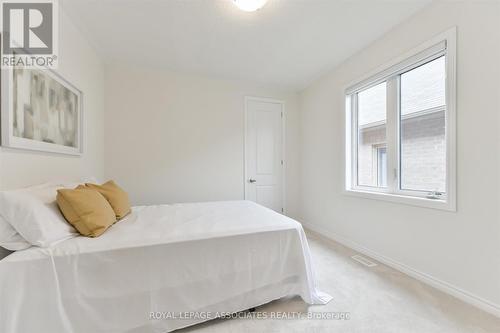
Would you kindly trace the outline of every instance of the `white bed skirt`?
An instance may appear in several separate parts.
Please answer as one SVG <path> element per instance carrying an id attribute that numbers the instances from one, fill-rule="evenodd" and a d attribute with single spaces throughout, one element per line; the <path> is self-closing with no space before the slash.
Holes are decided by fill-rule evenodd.
<path id="1" fill-rule="evenodd" d="M 45 332 L 50 333 L 93 332 L 167 332 L 211 319 L 219 313 L 230 313 L 245 310 L 285 296 L 300 295 L 305 302 L 312 304 L 326 304 L 332 297 L 318 291 L 315 285 L 308 244 L 300 223 L 250 202 L 227 202 L 136 207 L 131 215 L 118 223 L 102 236 L 95 239 L 81 237 L 63 242 L 50 249 L 32 248 L 14 253 L 0 261 L 0 333 Z"/>

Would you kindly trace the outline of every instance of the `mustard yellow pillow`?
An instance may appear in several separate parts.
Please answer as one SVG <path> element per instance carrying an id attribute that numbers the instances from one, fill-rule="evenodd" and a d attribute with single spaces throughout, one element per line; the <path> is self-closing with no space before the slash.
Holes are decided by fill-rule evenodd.
<path id="1" fill-rule="evenodd" d="M 56 200 L 58 205 L 66 220 L 78 230 L 80 234 L 90 237 L 96 237 L 102 234 L 112 225 L 116 222 L 116 217 L 114 212 L 110 205 L 103 195 L 96 191 L 80 185 L 74 189 L 59 189 Z"/>
<path id="2" fill-rule="evenodd" d="M 127 192 L 122 189 L 112 180 L 111 180 L 101 185 L 99 185 L 88 183 L 87 182 L 86 187 L 97 191 L 103 195 L 109 203 L 113 209 L 115 213 L 117 219 L 120 219 L 127 215 L 131 211 L 131 207 L 129 199 Z"/>

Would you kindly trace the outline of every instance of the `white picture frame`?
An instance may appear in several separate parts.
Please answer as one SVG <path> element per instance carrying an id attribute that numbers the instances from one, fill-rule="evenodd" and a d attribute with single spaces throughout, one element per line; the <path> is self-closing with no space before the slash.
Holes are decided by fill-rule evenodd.
<path id="1" fill-rule="evenodd" d="M 35 139 L 27 138 L 14 135 L 14 98 L 18 97 L 14 95 L 14 78 L 15 68 L 2 68 L 1 75 L 1 145 L 8 148 L 29 150 L 80 156 L 83 154 L 83 123 L 84 119 L 83 116 L 84 112 L 83 107 L 83 93 L 77 88 L 54 71 L 46 68 L 32 69 L 23 69 L 27 71 L 37 71 L 37 74 L 53 80 L 64 88 L 74 93 L 77 97 L 77 111 L 76 138 L 73 146 L 47 142 Z M 47 100 L 50 97 L 46 96 Z"/>

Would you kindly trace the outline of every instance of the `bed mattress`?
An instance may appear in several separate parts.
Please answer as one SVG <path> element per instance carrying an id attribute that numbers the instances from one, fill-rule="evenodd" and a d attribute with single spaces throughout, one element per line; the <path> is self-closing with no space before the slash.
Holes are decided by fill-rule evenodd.
<path id="1" fill-rule="evenodd" d="M 305 302 L 312 304 L 325 304 L 332 298 L 316 289 L 307 241 L 301 225 L 296 221 L 249 201 L 234 201 L 133 207 L 131 214 L 116 224 L 98 239 L 79 237 L 61 242 L 50 248 L 34 247 L 13 253 L 0 261 L 0 332 L 8 333 L 15 332 L 107 332 L 166 332 L 211 319 L 219 314 L 241 311 L 285 296 L 300 295 Z"/>

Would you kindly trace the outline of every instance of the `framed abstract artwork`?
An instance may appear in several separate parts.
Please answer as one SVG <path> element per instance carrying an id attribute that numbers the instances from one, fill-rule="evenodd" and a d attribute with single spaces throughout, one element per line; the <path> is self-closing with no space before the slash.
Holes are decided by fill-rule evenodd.
<path id="1" fill-rule="evenodd" d="M 83 95 L 81 91 L 52 70 L 44 69 L 3 68 L 1 76 L 1 128 L 2 146 L 6 147 L 65 154 L 78 155 L 83 154 Z"/>

